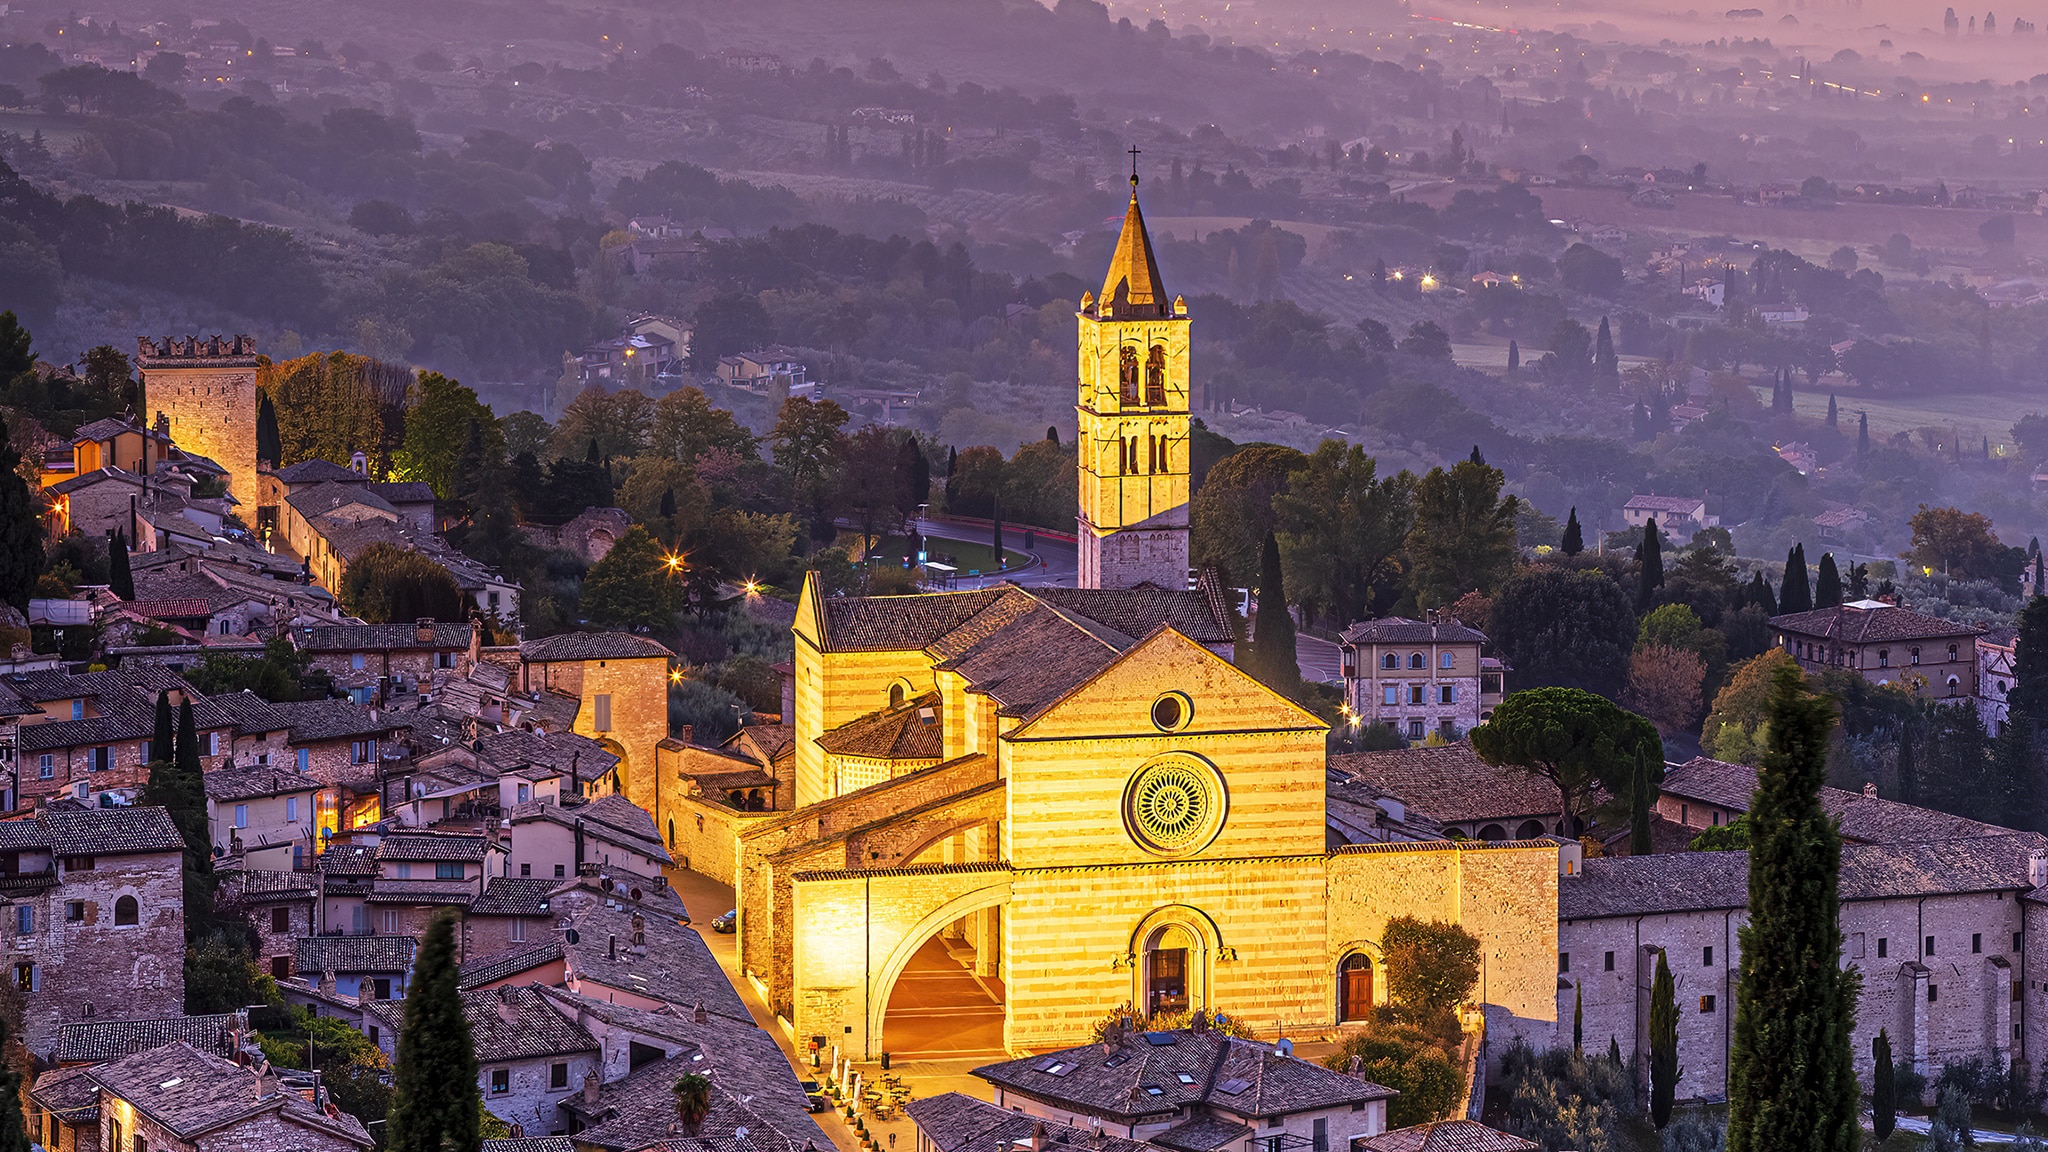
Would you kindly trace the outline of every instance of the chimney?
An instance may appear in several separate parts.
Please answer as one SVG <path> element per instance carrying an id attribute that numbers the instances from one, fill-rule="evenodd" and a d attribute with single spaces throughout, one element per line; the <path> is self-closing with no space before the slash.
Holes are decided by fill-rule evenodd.
<path id="1" fill-rule="evenodd" d="M 594 1107 L 599 1101 L 599 1078 L 594 1070 L 586 1073 L 582 1083 L 581 1098 L 585 1106 Z"/>
<path id="2" fill-rule="evenodd" d="M 704 1024 L 708 1023 L 708 1013 L 701 1000 L 693 1007 L 692 1018 L 693 1022 L 697 1024 Z"/>
<path id="3" fill-rule="evenodd" d="M 500 1019 L 508 1025 L 518 1025 L 518 1014 L 516 1002 L 516 992 L 512 985 L 505 985 L 498 989 L 496 1008 Z"/>
<path id="4" fill-rule="evenodd" d="M 1362 1079 L 1362 1057 L 1354 1055 L 1350 1057 L 1347 1070 L 1347 1074 L 1354 1078 Z"/>
<path id="5" fill-rule="evenodd" d="M 694 725 L 690 724 L 685 724 L 681 726 L 680 735 L 681 742 L 685 745 L 693 744 Z"/>
<path id="6" fill-rule="evenodd" d="M 468 666 L 463 670 L 467 672 L 473 670 L 479 662 L 483 628 L 483 624 L 480 616 L 473 616 L 472 621 L 467 653 Z"/>
<path id="7" fill-rule="evenodd" d="M 1870 799 L 1875 799 L 1879 798 L 1878 788 L 1876 784 L 1873 780 L 1872 782 L 1866 782 L 1863 787 L 1863 797 Z"/>
<path id="8" fill-rule="evenodd" d="M 1030 1134 L 1029 1145 L 1031 1152 L 1043 1152 L 1047 1143 L 1045 1124 L 1041 1121 L 1034 1123 Z"/>
<path id="9" fill-rule="evenodd" d="M 1208 1032 L 1209 1019 L 1205 1010 L 1197 1008 L 1190 1019 L 1189 1030 L 1193 1033 L 1200 1034 Z"/>
<path id="10" fill-rule="evenodd" d="M 338 994 L 336 974 L 331 968 L 322 972 L 319 983 L 319 991 L 331 996 Z"/>
<path id="11" fill-rule="evenodd" d="M 434 620 L 430 617 L 421 617 L 416 619 L 416 639 L 419 643 L 426 644 L 431 643 L 434 638 Z"/>
<path id="12" fill-rule="evenodd" d="M 2038 889 L 2048 885 L 2048 849 L 2036 849 L 2030 854 L 2028 875 L 2030 886 Z"/>

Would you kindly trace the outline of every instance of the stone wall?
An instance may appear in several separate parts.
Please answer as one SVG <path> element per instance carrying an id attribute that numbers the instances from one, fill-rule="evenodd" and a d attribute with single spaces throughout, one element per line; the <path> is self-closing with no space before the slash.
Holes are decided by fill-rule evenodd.
<path id="1" fill-rule="evenodd" d="M 255 424 L 257 404 L 257 368 L 254 356 L 226 357 L 202 361 L 143 353 L 135 365 L 144 384 L 152 423 L 158 413 L 168 418 L 173 442 L 181 450 L 210 458 L 229 472 L 229 492 L 245 507 L 254 508 L 258 501 Z"/>
<path id="2" fill-rule="evenodd" d="M 626 797 L 651 812 L 656 808 L 657 746 L 668 737 L 668 657 L 535 663 L 527 666 L 525 687 L 529 690 L 553 689 L 577 696 L 581 700 L 572 731 L 610 745 L 615 753 L 623 755 L 618 770 Z M 610 729 L 599 731 L 595 697 L 602 694 L 610 696 Z"/>
<path id="3" fill-rule="evenodd" d="M 482 1062 L 479 1067 L 479 1086 L 485 1108 L 510 1125 L 519 1125 L 529 1137 L 567 1132 L 567 1125 L 558 1108 L 559 1103 L 580 1090 L 586 1073 L 600 1070 L 600 1052 L 593 1051 L 569 1055 L 501 1062 Z M 506 1092 L 492 1092 L 492 1073 L 500 1068 L 508 1072 Z M 566 1087 L 552 1088 L 552 1067 L 557 1064 L 567 1066 Z"/>
<path id="4" fill-rule="evenodd" d="M 726 805 L 704 797 L 676 796 L 665 801 L 667 827 L 661 830 L 671 838 L 671 848 L 677 864 L 728 885 L 737 885 L 741 838 L 745 830 L 782 814 L 773 812 L 740 812 Z"/>
<path id="5" fill-rule="evenodd" d="M 0 924 L 8 969 L 0 977 L 19 981 L 25 965 L 31 965 L 33 990 L 23 994 L 23 1039 L 31 1051 L 46 1057 L 53 1051 L 60 1025 L 88 1019 L 144 1019 L 182 1014 L 184 928 L 181 856 L 173 853 L 94 857 L 92 869 L 63 869 L 57 885 L 37 895 L 15 894 L 13 907 Z M 115 925 L 116 902 L 126 895 L 137 899 L 137 924 Z M 19 933 L 22 908 L 33 911 L 32 932 Z"/>

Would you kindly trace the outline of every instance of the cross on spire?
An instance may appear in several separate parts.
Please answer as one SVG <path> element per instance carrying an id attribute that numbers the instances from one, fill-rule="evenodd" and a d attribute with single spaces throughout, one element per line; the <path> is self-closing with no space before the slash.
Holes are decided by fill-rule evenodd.
<path id="1" fill-rule="evenodd" d="M 1131 181 L 1134 191 L 1139 182 L 1138 170 L 1138 158 L 1142 151 L 1135 144 L 1127 151 L 1132 158 L 1132 168 Z"/>

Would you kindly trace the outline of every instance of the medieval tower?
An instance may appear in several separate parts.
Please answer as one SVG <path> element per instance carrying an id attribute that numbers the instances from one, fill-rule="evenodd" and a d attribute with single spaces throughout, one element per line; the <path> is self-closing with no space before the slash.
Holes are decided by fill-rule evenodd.
<path id="1" fill-rule="evenodd" d="M 137 371 L 144 386 L 144 397 L 159 423 L 167 418 L 173 443 L 183 451 L 208 457 L 227 470 L 229 492 L 246 509 L 254 508 L 257 500 L 256 414 L 258 361 L 253 337 L 240 335 L 230 338 L 138 339 Z"/>
<path id="2" fill-rule="evenodd" d="M 1176 296 L 1169 304 L 1137 200 L 1138 177 L 1133 172 L 1131 201 L 1100 298 L 1084 293 L 1078 317 L 1079 587 L 1121 589 L 1147 582 L 1175 591 L 1186 588 L 1189 568 L 1190 431 L 1189 324 L 1185 302 Z"/>

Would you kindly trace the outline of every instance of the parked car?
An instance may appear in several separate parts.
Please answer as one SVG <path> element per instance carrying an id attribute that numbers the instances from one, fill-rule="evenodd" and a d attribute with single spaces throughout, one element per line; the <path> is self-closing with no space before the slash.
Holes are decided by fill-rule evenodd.
<path id="1" fill-rule="evenodd" d="M 714 932 L 722 934 L 731 934 L 736 932 L 737 920 L 737 910 L 733 909 L 713 919 L 712 928 Z"/>

